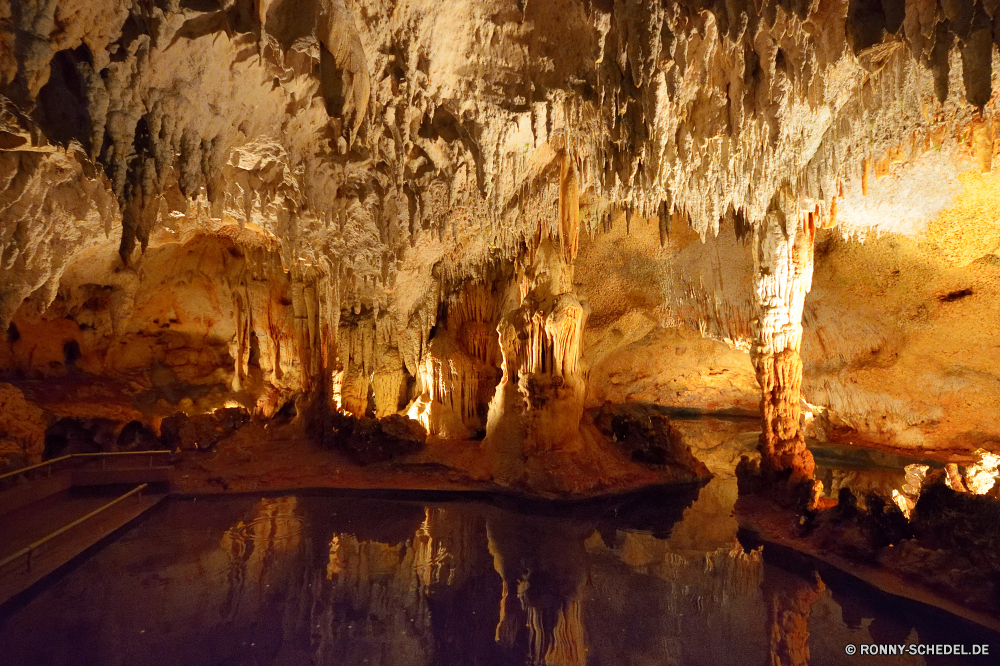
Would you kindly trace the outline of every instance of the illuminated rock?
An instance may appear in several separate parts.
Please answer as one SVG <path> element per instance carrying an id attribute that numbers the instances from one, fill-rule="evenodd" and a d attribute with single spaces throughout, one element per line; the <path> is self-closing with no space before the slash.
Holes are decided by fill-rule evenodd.
<path id="1" fill-rule="evenodd" d="M 807 449 L 800 428 L 802 365 L 800 354 L 803 306 L 811 285 L 813 270 L 813 244 L 815 232 L 812 213 L 802 216 L 776 209 L 755 232 L 754 241 L 756 316 L 752 323 L 754 339 L 751 356 L 762 392 L 761 409 L 763 431 L 760 439 L 761 467 L 765 474 L 790 471 L 793 479 L 812 478 L 815 466 L 812 455 Z"/>
<path id="2" fill-rule="evenodd" d="M 698 9 L 681 2 L 415 2 L 392 8 L 374 0 L 143 3 L 7 0 L 0 9 L 0 377 L 20 389 L 44 380 L 53 398 L 28 397 L 57 418 L 99 418 L 155 424 L 177 413 L 206 413 L 234 400 L 265 420 L 296 404 L 316 424 L 331 410 L 361 418 L 386 418 L 405 410 L 435 439 L 483 442 L 480 459 L 500 483 L 576 490 L 600 487 L 617 465 L 586 411 L 609 401 L 708 411 L 747 411 L 754 376 L 761 393 L 764 473 L 809 478 L 813 468 L 798 422 L 801 396 L 820 408 L 830 438 L 855 433 L 900 449 L 994 450 L 999 439 L 996 353 L 1000 231 L 995 223 L 1000 177 L 993 171 L 996 126 L 992 51 L 998 17 L 996 7 L 919 2 L 880 8 L 839 0 L 821 3 L 729 2 Z"/>

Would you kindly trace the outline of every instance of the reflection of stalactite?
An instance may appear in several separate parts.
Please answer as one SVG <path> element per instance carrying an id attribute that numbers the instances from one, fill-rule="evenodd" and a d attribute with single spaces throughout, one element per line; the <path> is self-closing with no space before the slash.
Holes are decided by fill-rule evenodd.
<path id="1" fill-rule="evenodd" d="M 813 263 L 814 218 L 812 214 L 800 215 L 796 205 L 792 204 L 769 214 L 763 226 L 755 230 L 754 248 L 756 316 L 752 323 L 754 340 L 751 357 L 761 389 L 762 433 L 760 443 L 763 469 L 767 472 L 781 472 L 789 469 L 795 478 L 812 476 L 815 464 L 799 429 L 800 397 L 802 366 L 800 351 L 804 300 L 811 286 Z"/>
<path id="2" fill-rule="evenodd" d="M 586 664 L 586 653 L 581 612 L 582 604 L 581 599 L 574 599 L 554 610 L 534 605 L 528 599 L 531 590 L 529 585 L 523 594 L 519 592 L 526 611 L 530 638 L 530 650 L 529 663 L 550 666 L 573 666 Z"/>
<path id="3" fill-rule="evenodd" d="M 529 664 L 551 666 L 582 666 L 586 661 L 586 650 L 582 616 L 582 592 L 588 578 L 583 545 L 594 526 L 557 524 L 542 520 L 517 518 L 505 515 L 495 517 L 488 522 L 489 548 L 494 560 L 494 567 L 501 576 L 503 582 L 499 620 L 494 639 L 508 649 L 527 648 Z"/>
<path id="4" fill-rule="evenodd" d="M 312 663 L 360 663 L 364 661 L 389 665 L 430 663 L 430 613 L 424 588 L 417 574 L 417 550 L 404 543 L 391 544 L 360 539 L 352 533 L 332 534 L 325 571 L 314 573 L 307 586 L 312 603 L 304 620 L 311 629 Z M 393 637 L 390 642 L 385 639 L 390 633 Z"/>
<path id="5" fill-rule="evenodd" d="M 227 570 L 227 600 L 222 613 L 231 619 L 237 615 L 247 580 L 262 583 L 269 574 L 270 563 L 279 555 L 288 555 L 298 551 L 301 535 L 301 522 L 297 508 L 297 498 L 292 497 L 264 498 L 258 504 L 254 517 L 248 522 L 240 521 L 224 533 L 220 546 L 228 554 L 229 560 Z"/>
<path id="6" fill-rule="evenodd" d="M 369 540 L 355 533 L 335 533 L 330 537 L 326 569 L 311 579 L 308 595 L 314 600 L 305 620 L 312 629 L 315 663 L 356 663 L 409 664 L 430 663 L 434 648 L 430 599 L 436 594 L 458 589 L 489 566 L 484 520 L 478 512 L 450 507 L 425 507 L 423 520 L 409 538 L 395 544 Z"/>
<path id="7" fill-rule="evenodd" d="M 771 567 L 766 572 L 762 586 L 767 609 L 771 666 L 808 666 L 810 653 L 808 643 L 809 635 L 808 624 L 812 606 L 826 587 L 817 574 L 815 583 L 811 583 L 799 577 Z"/>
<path id="8" fill-rule="evenodd" d="M 453 559 L 446 546 L 440 539 L 436 539 L 432 525 L 432 515 L 444 513 L 445 510 L 425 508 L 425 519 L 413 538 L 414 558 L 414 569 L 418 579 L 425 588 L 429 588 L 433 584 L 443 583 L 450 584 L 446 576 L 441 574 L 449 568 L 449 563 Z"/>

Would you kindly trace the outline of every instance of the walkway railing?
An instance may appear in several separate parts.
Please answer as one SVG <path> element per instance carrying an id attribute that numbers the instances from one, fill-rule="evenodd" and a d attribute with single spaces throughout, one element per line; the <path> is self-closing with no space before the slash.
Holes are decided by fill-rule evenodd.
<path id="1" fill-rule="evenodd" d="M 152 467 L 154 456 L 169 455 L 173 452 L 169 450 L 156 450 L 150 451 L 110 452 L 69 454 L 40 463 L 32 465 L 0 475 L 0 485 L 6 480 L 19 476 L 35 470 L 46 468 L 49 475 L 57 464 L 73 459 L 93 459 L 100 458 L 102 462 L 102 467 L 106 469 L 107 460 L 130 456 L 149 456 L 149 466 Z"/>
<path id="2" fill-rule="evenodd" d="M 128 498 L 141 493 L 149 484 L 142 484 L 93 511 L 43 537 L 0 561 L 0 570 L 23 557 L 27 557 L 27 572 L 31 572 L 32 556 L 35 551 L 44 545 L 75 527 L 98 515 Z"/>

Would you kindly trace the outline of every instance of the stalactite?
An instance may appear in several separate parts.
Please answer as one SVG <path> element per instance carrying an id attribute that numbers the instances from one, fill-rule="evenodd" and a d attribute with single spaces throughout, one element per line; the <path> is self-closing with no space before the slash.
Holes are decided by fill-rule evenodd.
<path id="1" fill-rule="evenodd" d="M 360 308 L 356 308 L 354 313 L 346 318 L 341 317 L 338 347 L 340 368 L 334 380 L 333 398 L 337 408 L 359 417 L 364 416 L 368 409 L 368 395 L 371 375 L 375 368 L 374 363 L 375 350 L 377 342 L 376 321 L 370 312 L 361 313 Z"/>
<path id="2" fill-rule="evenodd" d="M 451 439 L 466 439 L 482 427 L 477 409 L 482 402 L 482 384 L 496 376 L 494 368 L 465 353 L 447 332 L 441 332 L 431 340 L 421 362 L 417 376 L 417 396 L 408 409 L 409 416 L 422 424 L 429 434 Z"/>
<path id="3" fill-rule="evenodd" d="M 673 224 L 690 226 L 704 238 L 729 219 L 756 233 L 766 254 L 776 250 L 772 204 L 785 187 L 798 193 L 785 218 L 825 229 L 844 218 L 843 180 L 867 192 L 895 163 L 959 138 L 959 129 L 972 127 L 971 145 L 983 172 L 992 169 L 992 51 L 1000 18 L 994 1 L 966 9 L 909 2 L 894 28 L 867 20 L 843 0 L 794 7 L 778 2 L 716 4 L 698 11 L 678 2 L 570 3 L 554 22 L 539 5 L 524 5 L 524 25 L 503 21 L 492 27 L 498 39 L 441 54 L 432 42 L 448 10 L 368 12 L 355 3 L 328 1 L 317 15 L 291 16 L 293 2 L 245 14 L 235 5 L 219 13 L 170 2 L 66 10 L 61 4 L 24 0 L 0 29 L 0 102 L 0 256 L 0 329 L 25 305 L 42 309 L 53 304 L 70 261 L 104 260 L 99 281 L 113 288 L 113 333 L 127 332 L 134 299 L 149 243 L 162 248 L 198 234 L 221 234 L 234 243 L 223 284 L 233 304 L 232 390 L 274 390 L 284 399 L 298 391 L 331 390 L 338 361 L 337 402 L 356 412 L 392 413 L 406 375 L 424 374 L 435 395 L 453 406 L 465 428 L 474 428 L 498 364 L 528 411 L 571 400 L 585 375 L 579 356 L 587 309 L 572 287 L 581 221 L 593 236 L 623 222 L 632 241 L 637 220 L 658 214 L 662 246 Z M 796 438 L 791 425 L 799 379 L 796 279 L 760 275 L 754 358 L 770 403 L 788 406 L 767 417 L 776 454 Z M 687 296 L 700 329 L 742 346 L 748 338 L 748 312 L 708 297 L 693 284 Z M 457 286 L 483 277 L 484 265 L 516 260 L 520 301 L 509 308 L 496 287 L 453 299 Z M 444 300 L 449 301 L 448 334 L 476 370 L 449 371 L 430 338 Z M 507 47 L 533 37 L 532 30 L 552 30 L 551 43 L 581 44 L 581 49 L 544 54 Z M 485 81 L 496 89 L 471 106 L 463 95 Z M 786 228 L 784 243 L 798 248 L 802 234 Z M 497 72 L 522 71 L 517 85 Z M 789 326 L 777 323 L 782 308 L 789 309 Z"/>
<path id="4" fill-rule="evenodd" d="M 500 319 L 505 294 L 498 292 L 496 285 L 488 285 L 480 281 L 468 283 L 456 296 L 449 300 L 447 319 L 447 328 L 452 337 L 462 345 L 467 352 L 489 366 L 499 367 L 499 349 L 496 333 L 496 326 Z"/>

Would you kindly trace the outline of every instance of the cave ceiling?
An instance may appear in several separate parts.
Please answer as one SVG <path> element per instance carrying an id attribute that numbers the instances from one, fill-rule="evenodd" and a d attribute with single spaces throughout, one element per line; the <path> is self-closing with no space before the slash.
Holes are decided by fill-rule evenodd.
<path id="1" fill-rule="evenodd" d="M 906 446 L 977 446 L 1000 439 L 995 307 L 1000 297 L 993 80 L 1000 36 L 1000 5 L 994 0 L 826 0 L 679 2 L 645 0 L 0 0 L 0 330 L 0 368 L 27 376 L 60 377 L 68 368 L 128 382 L 173 404 L 196 404 L 208 389 L 171 395 L 172 386 L 217 386 L 253 394 L 257 409 L 271 414 L 293 395 L 325 386 L 348 412 L 388 415 L 415 399 L 413 382 L 437 386 L 409 412 L 429 428 L 467 435 L 487 426 L 483 412 L 500 373 L 546 365 L 516 344 L 536 314 L 552 331 L 576 317 L 561 349 L 577 407 L 634 401 L 707 409 L 758 409 L 760 378 L 765 357 L 802 345 L 803 397 L 836 412 L 839 422 Z M 453 358 L 452 379 L 438 381 L 441 358 Z M 808 267 L 797 259 L 803 233 L 809 237 Z M 442 417 L 432 410 L 444 401 L 462 402 Z"/>

